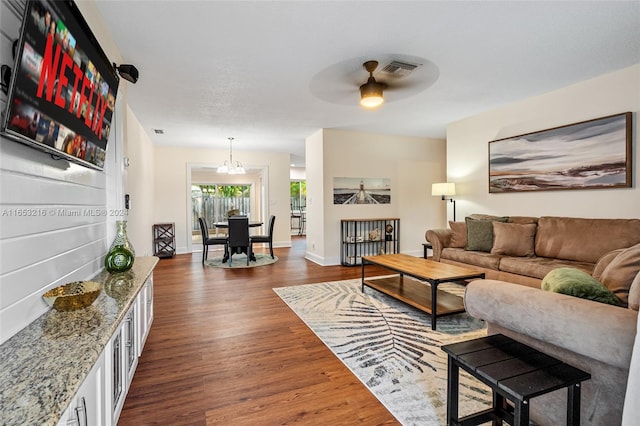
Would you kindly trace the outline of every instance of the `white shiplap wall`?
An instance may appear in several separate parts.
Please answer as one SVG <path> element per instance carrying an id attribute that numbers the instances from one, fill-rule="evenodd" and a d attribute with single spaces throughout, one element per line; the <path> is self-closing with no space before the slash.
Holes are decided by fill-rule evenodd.
<path id="1" fill-rule="evenodd" d="M 71 281 L 89 279 L 101 270 L 107 248 L 114 235 L 113 224 L 117 218 L 112 211 L 122 207 L 122 172 L 120 167 L 122 155 L 122 101 L 117 106 L 114 130 L 110 135 L 104 172 L 83 167 L 64 160 L 54 160 L 50 155 L 0 136 L 0 344 L 48 310 L 41 296 L 48 289 Z M 18 38 L 24 7 L 24 1 L 2 0 L 0 7 L 0 63 L 14 66 L 10 46 Z M 0 95 L 0 110 L 4 114 L 7 104 L 6 94 Z"/>

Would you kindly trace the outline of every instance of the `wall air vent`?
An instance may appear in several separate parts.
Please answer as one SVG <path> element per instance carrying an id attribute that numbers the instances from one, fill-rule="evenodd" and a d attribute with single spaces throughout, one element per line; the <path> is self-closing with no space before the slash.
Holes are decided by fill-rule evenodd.
<path id="1" fill-rule="evenodd" d="M 390 77 L 395 78 L 401 78 L 406 77 L 422 65 L 423 64 L 415 64 L 409 63 L 402 61 L 397 60 L 393 60 L 383 67 L 379 72 L 380 76 Z"/>

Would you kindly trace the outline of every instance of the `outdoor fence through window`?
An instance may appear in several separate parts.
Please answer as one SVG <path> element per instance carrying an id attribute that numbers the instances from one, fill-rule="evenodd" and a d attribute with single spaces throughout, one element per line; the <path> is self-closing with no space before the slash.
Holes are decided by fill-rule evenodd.
<path id="1" fill-rule="evenodd" d="M 222 185 L 213 184 L 209 185 L 192 185 L 192 235 L 196 236 L 200 236 L 200 232 L 198 220 L 199 217 L 204 217 L 210 229 L 213 227 L 213 223 L 226 221 L 228 217 L 227 215 L 229 211 L 235 209 L 239 210 L 240 214 L 251 217 L 250 185 Z"/>

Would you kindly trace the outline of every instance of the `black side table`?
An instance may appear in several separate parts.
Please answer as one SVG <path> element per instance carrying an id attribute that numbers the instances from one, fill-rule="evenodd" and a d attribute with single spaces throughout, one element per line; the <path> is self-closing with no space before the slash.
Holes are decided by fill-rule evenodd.
<path id="1" fill-rule="evenodd" d="M 441 346 L 448 356 L 447 424 L 471 426 L 491 421 L 497 426 L 503 420 L 514 426 L 529 426 L 529 399 L 566 387 L 568 391 L 567 416 L 567 425 L 580 425 L 580 383 L 591 378 L 590 374 L 573 367 L 503 335 L 498 334 L 482 338 Z M 458 419 L 458 403 L 459 367 L 491 388 L 493 395 L 492 408 Z M 504 399 L 511 401 L 514 405 L 513 410 Z"/>
<path id="2" fill-rule="evenodd" d="M 432 249 L 432 244 L 428 242 L 426 243 L 422 243 L 423 247 L 423 258 L 426 259 L 428 258 L 428 249 Z"/>

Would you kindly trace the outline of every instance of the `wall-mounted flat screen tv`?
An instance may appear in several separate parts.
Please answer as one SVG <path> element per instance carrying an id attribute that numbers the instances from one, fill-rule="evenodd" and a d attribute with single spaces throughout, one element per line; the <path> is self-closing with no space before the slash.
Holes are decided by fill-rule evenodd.
<path id="1" fill-rule="evenodd" d="M 105 162 L 107 143 L 111 129 L 119 80 L 115 70 L 74 2 L 69 0 L 57 1 L 29 0 L 26 7 L 9 87 L 7 106 L 0 129 L 5 136 L 39 149 L 86 166 L 102 170 Z"/>

